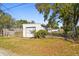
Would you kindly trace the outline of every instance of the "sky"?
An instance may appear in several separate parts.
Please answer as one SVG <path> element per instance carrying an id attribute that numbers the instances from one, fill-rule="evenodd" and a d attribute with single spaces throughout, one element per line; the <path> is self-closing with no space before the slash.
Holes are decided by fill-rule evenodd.
<path id="1" fill-rule="evenodd" d="M 46 24 L 48 22 L 44 22 L 44 18 L 42 14 L 39 13 L 35 7 L 35 4 L 31 3 L 22 4 L 18 3 L 4 3 L 2 6 L 2 10 L 6 11 L 5 12 L 10 14 L 14 19 L 18 20 L 23 19 L 24 20 L 31 21 L 32 20 L 36 22 L 34 23 Z M 63 25 L 61 24 L 59 24 L 59 27 Z M 19 6 L 16 5 L 21 5 Z"/>
<path id="2" fill-rule="evenodd" d="M 24 4 L 13 8 L 15 8 L 7 9 L 7 8 L 13 7 L 13 6 L 19 5 L 19 3 L 16 4 L 8 3 L 7 4 L 3 4 L 4 6 L 2 6 L 2 9 L 5 10 L 5 12 L 9 13 L 9 14 L 11 14 L 13 18 L 15 18 L 17 20 L 23 19 L 23 20 L 28 20 L 29 22 L 30 20 L 34 20 L 36 23 L 43 23 L 45 21 L 43 20 L 43 15 L 38 12 L 37 9 L 35 8 L 35 4 Z M 4 7 L 4 6 L 6 6 Z M 5 8 L 6 7 L 6 8 Z"/>

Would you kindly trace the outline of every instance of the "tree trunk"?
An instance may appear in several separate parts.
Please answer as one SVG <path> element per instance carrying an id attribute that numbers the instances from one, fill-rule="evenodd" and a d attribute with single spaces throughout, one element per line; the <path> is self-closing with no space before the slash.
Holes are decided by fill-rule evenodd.
<path id="1" fill-rule="evenodd" d="M 64 31 L 64 39 L 67 40 L 67 31 Z"/>
<path id="2" fill-rule="evenodd" d="M 2 30 L 2 37 L 3 35 L 3 28 Z"/>
<path id="3" fill-rule="evenodd" d="M 75 41 L 78 39 L 78 35 L 76 26 L 73 27 L 72 39 Z"/>

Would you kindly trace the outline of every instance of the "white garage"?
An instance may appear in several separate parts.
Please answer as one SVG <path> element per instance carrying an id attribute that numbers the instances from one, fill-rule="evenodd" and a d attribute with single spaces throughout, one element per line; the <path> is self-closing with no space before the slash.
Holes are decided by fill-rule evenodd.
<path id="1" fill-rule="evenodd" d="M 44 29 L 41 25 L 42 24 L 23 24 L 23 37 L 34 37 L 34 34 L 33 31 L 45 30 Z"/>

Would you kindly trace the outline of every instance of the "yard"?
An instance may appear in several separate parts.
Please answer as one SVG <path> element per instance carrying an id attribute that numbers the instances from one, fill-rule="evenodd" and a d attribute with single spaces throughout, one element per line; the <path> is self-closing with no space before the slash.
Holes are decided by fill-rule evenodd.
<path id="1" fill-rule="evenodd" d="M 37 39 L 31 38 L 33 39 L 29 38 L 25 38 L 13 37 L 0 37 L 0 47 L 3 48 L 8 49 L 8 50 L 13 52 L 17 54 L 18 55 L 20 55 L 27 56 L 25 55 L 30 56 L 28 55 L 33 56 L 62 56 L 67 55 L 65 56 L 79 55 L 79 44 L 76 44 L 68 41 L 64 41 L 62 37 L 62 39 L 52 38 L 54 39 Z"/>

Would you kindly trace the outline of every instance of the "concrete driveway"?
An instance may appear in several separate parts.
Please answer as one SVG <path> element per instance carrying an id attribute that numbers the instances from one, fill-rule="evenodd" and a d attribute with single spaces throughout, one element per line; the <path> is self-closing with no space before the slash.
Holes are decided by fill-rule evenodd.
<path id="1" fill-rule="evenodd" d="M 16 56 L 16 54 L 9 51 L 5 49 L 1 48 L 0 49 L 0 56 Z"/>

